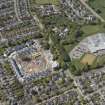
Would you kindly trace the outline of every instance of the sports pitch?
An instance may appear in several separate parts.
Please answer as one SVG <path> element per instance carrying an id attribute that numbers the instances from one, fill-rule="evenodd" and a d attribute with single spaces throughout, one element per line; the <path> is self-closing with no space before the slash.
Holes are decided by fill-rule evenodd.
<path id="1" fill-rule="evenodd" d="M 93 65 L 94 61 L 96 60 L 96 56 L 92 54 L 85 54 L 83 58 L 82 58 L 80 62 L 83 64 Z"/>
<path id="2" fill-rule="evenodd" d="M 36 4 L 44 5 L 45 4 L 49 4 L 58 5 L 59 4 L 59 0 L 34 0 Z"/>

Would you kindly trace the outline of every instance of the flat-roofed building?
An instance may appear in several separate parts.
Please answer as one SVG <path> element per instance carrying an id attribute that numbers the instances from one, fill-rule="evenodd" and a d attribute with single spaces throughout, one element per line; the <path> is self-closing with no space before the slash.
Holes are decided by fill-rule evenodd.
<path id="1" fill-rule="evenodd" d="M 82 40 L 70 53 L 71 60 L 72 59 L 81 58 L 82 57 L 84 53 L 91 53 L 97 56 L 100 55 L 105 54 L 104 49 L 105 51 L 105 33 L 97 33 L 97 34 L 90 36 Z"/>

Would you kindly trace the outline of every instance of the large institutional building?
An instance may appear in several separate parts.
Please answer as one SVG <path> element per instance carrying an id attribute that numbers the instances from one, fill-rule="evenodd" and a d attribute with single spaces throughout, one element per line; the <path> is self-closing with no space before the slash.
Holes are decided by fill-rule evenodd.
<path id="1" fill-rule="evenodd" d="M 91 53 L 97 56 L 100 55 L 101 55 L 105 54 L 105 33 L 100 33 L 93 35 L 86 38 L 79 43 L 80 44 L 76 46 L 70 53 L 71 60 L 72 59 L 80 58 L 84 53 Z"/>
<path id="2" fill-rule="evenodd" d="M 41 47 L 38 41 L 36 39 L 34 43 L 32 46 L 26 47 L 18 51 L 13 52 L 10 56 L 10 60 L 14 70 L 19 80 L 22 82 L 25 80 L 30 80 L 34 78 L 37 78 L 35 79 L 39 78 L 44 77 L 48 75 L 52 72 L 53 68 L 57 66 L 59 64 L 55 61 L 53 61 L 53 57 L 50 51 L 49 50 L 45 50 L 42 48 Z"/>

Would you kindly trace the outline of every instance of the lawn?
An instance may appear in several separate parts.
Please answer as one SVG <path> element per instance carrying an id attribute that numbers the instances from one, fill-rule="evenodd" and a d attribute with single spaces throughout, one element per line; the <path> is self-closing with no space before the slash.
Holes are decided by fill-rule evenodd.
<path id="1" fill-rule="evenodd" d="M 96 62 L 97 65 L 105 65 L 105 55 L 101 55 L 103 56 L 98 56 Z"/>
<path id="2" fill-rule="evenodd" d="M 89 5 L 101 16 L 105 19 L 105 0 L 89 0 Z"/>
<path id="3" fill-rule="evenodd" d="M 72 64 L 70 68 L 71 72 L 75 75 L 79 75 L 83 73 L 84 72 L 88 72 L 90 70 L 95 70 L 95 69 L 103 67 L 105 64 L 105 55 L 99 56 L 96 57 L 95 55 L 91 54 L 85 54 L 79 59 L 74 59 L 72 60 Z"/>
<path id="4" fill-rule="evenodd" d="M 89 36 L 87 35 L 91 35 L 102 32 L 105 32 L 105 29 L 104 24 L 99 24 L 95 25 L 84 25 L 81 29 L 84 33 L 84 37 Z"/>
<path id="5" fill-rule="evenodd" d="M 43 4 L 48 4 L 59 5 L 59 0 L 34 0 L 36 4 L 45 5 Z"/>

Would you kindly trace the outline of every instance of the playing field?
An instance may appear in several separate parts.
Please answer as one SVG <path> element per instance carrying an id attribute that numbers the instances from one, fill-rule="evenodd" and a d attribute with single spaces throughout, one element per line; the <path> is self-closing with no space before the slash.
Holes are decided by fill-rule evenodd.
<path id="1" fill-rule="evenodd" d="M 80 62 L 83 64 L 85 64 L 92 65 L 96 59 L 96 56 L 92 54 L 88 54 L 84 55 L 84 56 Z"/>
<path id="2" fill-rule="evenodd" d="M 35 0 L 36 3 L 41 5 L 48 4 L 58 5 L 59 4 L 59 0 Z"/>

